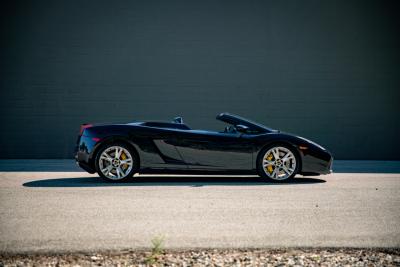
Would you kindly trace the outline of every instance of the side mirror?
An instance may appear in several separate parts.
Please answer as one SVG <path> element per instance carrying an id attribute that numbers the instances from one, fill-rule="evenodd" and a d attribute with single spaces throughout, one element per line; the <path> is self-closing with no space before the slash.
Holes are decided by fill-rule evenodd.
<path id="1" fill-rule="evenodd" d="M 244 125 L 236 125 L 236 127 L 235 127 L 238 132 L 244 134 L 242 133 L 247 133 L 247 132 L 249 128 L 250 127 L 248 127 Z"/>

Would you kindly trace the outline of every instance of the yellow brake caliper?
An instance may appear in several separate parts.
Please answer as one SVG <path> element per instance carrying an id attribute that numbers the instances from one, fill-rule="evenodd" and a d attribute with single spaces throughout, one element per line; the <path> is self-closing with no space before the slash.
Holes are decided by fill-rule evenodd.
<path id="1" fill-rule="evenodd" d="M 125 160 L 127 158 L 124 152 L 122 152 L 121 157 L 122 160 Z M 123 164 L 123 168 L 126 169 L 127 168 L 127 164 Z"/>
<path id="2" fill-rule="evenodd" d="M 273 169 L 272 165 L 268 165 L 267 167 L 267 171 L 270 173 L 274 172 L 273 171 Z M 273 158 L 273 156 L 271 152 L 267 157 L 267 160 L 271 161 Z"/>

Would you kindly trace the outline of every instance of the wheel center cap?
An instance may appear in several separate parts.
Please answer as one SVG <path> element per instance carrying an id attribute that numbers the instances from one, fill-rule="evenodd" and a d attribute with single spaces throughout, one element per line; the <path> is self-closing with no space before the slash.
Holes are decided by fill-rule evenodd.
<path id="1" fill-rule="evenodd" d="M 277 159 L 275 163 L 276 163 L 277 166 L 282 166 L 282 160 L 281 159 Z"/>
<path id="2" fill-rule="evenodd" d="M 120 163 L 120 160 L 119 159 L 115 159 L 112 161 L 112 165 L 115 167 L 119 167 Z"/>

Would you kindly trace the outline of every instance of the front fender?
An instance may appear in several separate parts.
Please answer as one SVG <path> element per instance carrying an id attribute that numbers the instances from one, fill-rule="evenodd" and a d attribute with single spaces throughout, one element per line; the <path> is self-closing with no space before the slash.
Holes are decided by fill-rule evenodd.
<path id="1" fill-rule="evenodd" d="M 257 169 L 256 164 L 261 151 L 265 148 L 272 145 L 277 144 L 282 144 L 287 145 L 293 148 L 298 155 L 300 159 L 300 164 L 299 173 L 305 173 L 326 174 L 331 172 L 332 161 L 333 159 L 331 154 L 327 151 L 318 145 L 303 138 L 288 134 L 279 132 L 280 133 L 272 133 L 266 134 L 259 138 L 256 147 L 253 158 L 257 159 L 257 160 L 253 162 L 253 168 Z"/>

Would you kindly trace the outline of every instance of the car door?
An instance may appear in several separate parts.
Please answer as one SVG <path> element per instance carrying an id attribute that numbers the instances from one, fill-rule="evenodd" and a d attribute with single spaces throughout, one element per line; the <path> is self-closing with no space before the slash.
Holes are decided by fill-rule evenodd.
<path id="1" fill-rule="evenodd" d="M 212 170 L 251 170 L 252 166 L 252 157 L 253 147 L 250 140 L 246 135 L 242 135 L 238 133 L 223 133 L 204 131 L 192 130 L 181 134 L 175 145 L 183 159 L 190 169 L 196 169 L 203 170 L 207 169 Z"/>
<path id="2" fill-rule="evenodd" d="M 131 141 L 137 144 L 141 150 L 141 159 L 145 164 L 145 168 L 158 169 L 181 169 L 185 170 L 188 169 L 187 165 L 179 153 L 176 147 L 176 144 L 180 137 L 179 132 L 173 129 L 167 129 L 151 127 L 141 127 L 131 134 Z"/>

